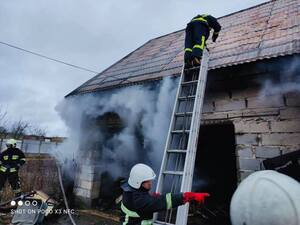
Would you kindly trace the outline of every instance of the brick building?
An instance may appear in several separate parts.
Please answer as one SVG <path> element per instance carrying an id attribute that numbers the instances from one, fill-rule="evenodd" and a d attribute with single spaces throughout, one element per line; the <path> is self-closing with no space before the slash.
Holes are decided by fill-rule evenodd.
<path id="1" fill-rule="evenodd" d="M 228 201 L 238 182 L 254 171 L 262 170 L 262 160 L 291 152 L 300 148 L 300 39 L 300 0 L 274 0 L 219 18 L 222 28 L 217 44 L 208 41 L 210 57 L 207 87 L 206 91 L 196 167 L 203 172 L 201 176 L 212 178 L 216 188 L 222 186 L 221 194 L 228 197 L 222 201 Z M 108 95 L 118 89 L 124 89 L 134 85 L 142 86 L 155 83 L 160 83 L 165 76 L 178 81 L 181 70 L 183 58 L 184 29 L 151 40 L 114 64 L 110 67 L 69 94 L 67 98 L 78 98 L 95 93 Z M 98 197 L 101 186 L 101 181 L 98 167 L 92 167 L 93 163 L 87 163 L 81 166 L 74 191 L 76 195 L 86 200 L 90 201 Z M 113 113 L 102 115 L 102 127 L 106 126 L 108 132 L 123 126 L 117 114 Z M 91 161 L 96 159 L 101 161 L 101 156 L 94 150 L 83 153 Z M 90 122 L 84 119 L 83 127 Z M 175 101 L 170 95 L 170 102 Z"/>

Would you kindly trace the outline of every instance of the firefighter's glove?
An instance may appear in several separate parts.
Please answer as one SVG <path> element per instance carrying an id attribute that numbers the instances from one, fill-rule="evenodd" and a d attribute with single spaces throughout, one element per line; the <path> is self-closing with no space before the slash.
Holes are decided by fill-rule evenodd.
<path id="1" fill-rule="evenodd" d="M 215 42 L 216 42 L 216 41 L 218 37 L 218 33 L 213 33 L 212 37 L 212 41 Z"/>
<path id="2" fill-rule="evenodd" d="M 200 203 L 204 203 L 205 198 L 210 196 L 209 193 L 201 193 L 189 192 L 185 192 L 183 195 L 183 202 L 185 203 L 193 201 L 199 202 Z"/>
<path id="3" fill-rule="evenodd" d="M 193 62 L 193 66 L 195 66 L 195 67 L 200 65 L 201 58 L 195 57 L 194 56 Z"/>
<path id="4" fill-rule="evenodd" d="M 157 192 L 155 192 L 151 194 L 151 196 L 156 197 L 162 196 L 161 195 L 161 194 Z"/>

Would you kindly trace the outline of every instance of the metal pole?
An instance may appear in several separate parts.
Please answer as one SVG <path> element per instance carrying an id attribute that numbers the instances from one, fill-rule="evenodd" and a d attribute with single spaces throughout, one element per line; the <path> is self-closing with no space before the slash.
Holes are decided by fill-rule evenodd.
<path id="1" fill-rule="evenodd" d="M 41 150 L 42 140 L 40 140 L 38 152 L 38 156 L 40 157 Z"/>

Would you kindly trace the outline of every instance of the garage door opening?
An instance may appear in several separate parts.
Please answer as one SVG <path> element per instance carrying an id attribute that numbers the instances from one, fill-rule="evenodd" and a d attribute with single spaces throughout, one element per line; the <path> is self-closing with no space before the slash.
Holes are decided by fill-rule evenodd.
<path id="1" fill-rule="evenodd" d="M 190 211 L 193 216 L 189 218 L 189 224 L 214 225 L 219 224 L 225 225 L 230 224 L 229 211 L 230 200 L 237 186 L 237 174 L 235 148 L 234 124 L 219 124 L 217 125 L 205 125 L 201 126 L 200 131 L 197 153 L 195 164 L 195 170 L 193 184 L 193 191 L 202 192 L 209 192 L 211 195 L 202 207 L 192 205 Z"/>

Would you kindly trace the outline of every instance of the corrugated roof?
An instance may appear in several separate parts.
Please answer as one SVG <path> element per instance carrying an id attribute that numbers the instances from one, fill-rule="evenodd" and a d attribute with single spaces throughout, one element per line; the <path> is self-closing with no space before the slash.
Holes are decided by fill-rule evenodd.
<path id="1" fill-rule="evenodd" d="M 275 0 L 219 18 L 222 29 L 217 43 L 207 42 L 210 53 L 210 58 L 209 69 L 215 69 L 254 61 L 269 58 L 293 54 L 300 53 L 300 0 Z M 180 73 L 183 60 L 184 29 L 151 40 L 90 80 L 72 92 L 70 95 L 101 90 L 131 83 L 142 82 L 149 80 L 158 79 L 164 76 L 173 75 Z"/>

